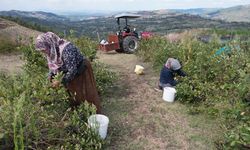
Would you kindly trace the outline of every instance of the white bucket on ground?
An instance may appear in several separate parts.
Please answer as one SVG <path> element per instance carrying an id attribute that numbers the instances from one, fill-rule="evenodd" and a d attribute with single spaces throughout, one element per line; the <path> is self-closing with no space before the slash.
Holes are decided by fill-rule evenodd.
<path id="1" fill-rule="evenodd" d="M 94 114 L 96 115 L 91 115 L 88 119 L 88 123 L 91 128 L 92 128 L 96 131 L 97 131 L 101 138 L 104 139 L 106 138 L 109 121 L 109 118 L 107 116 L 99 114 Z"/>
<path id="2" fill-rule="evenodd" d="M 175 97 L 176 92 L 175 88 L 169 87 L 165 87 L 163 93 L 163 100 L 169 102 L 173 102 Z"/>
<path id="3" fill-rule="evenodd" d="M 136 65 L 135 68 L 134 72 L 138 75 L 140 75 L 144 73 L 144 67 L 140 65 Z"/>

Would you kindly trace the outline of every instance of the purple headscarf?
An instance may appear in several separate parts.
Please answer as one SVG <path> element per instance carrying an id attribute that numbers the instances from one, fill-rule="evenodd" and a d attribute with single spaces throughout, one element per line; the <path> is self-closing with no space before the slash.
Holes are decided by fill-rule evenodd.
<path id="1" fill-rule="evenodd" d="M 63 49 L 64 49 L 66 45 L 71 43 L 61 38 L 55 34 L 51 32 L 47 32 L 47 33 L 40 34 L 36 39 L 35 44 L 36 49 L 40 51 L 43 50 L 45 50 L 47 58 L 48 64 L 49 69 L 54 73 L 57 73 L 59 68 L 63 65 L 62 56 Z"/>

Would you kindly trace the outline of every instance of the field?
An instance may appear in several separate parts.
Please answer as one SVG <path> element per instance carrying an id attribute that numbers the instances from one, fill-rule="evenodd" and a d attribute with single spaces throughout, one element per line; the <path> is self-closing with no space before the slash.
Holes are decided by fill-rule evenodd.
<path id="1" fill-rule="evenodd" d="M 114 52 L 104 53 L 96 50 L 97 42 L 85 37 L 77 38 L 69 35 L 68 39 L 77 45 L 81 52 L 92 61 L 98 90 L 101 97 L 103 113 L 109 117 L 110 121 L 107 139 L 103 140 L 86 124 L 87 118 L 94 113 L 94 108 L 86 103 L 74 110 L 70 109 L 67 93 L 62 86 L 58 89 L 51 88 L 47 78 L 47 66 L 45 58 L 40 54 L 36 52 L 33 43 L 26 42 L 12 45 L 14 52 L 8 51 L 0 54 L 1 63 L 0 86 L 0 149 L 58 149 L 62 150 L 71 149 L 105 149 L 109 150 L 144 149 L 148 150 L 155 149 L 198 149 L 248 149 L 250 141 L 250 120 L 249 69 L 250 65 L 249 58 L 249 38 L 243 40 L 239 37 L 223 43 L 215 33 L 210 35 L 210 41 L 203 42 L 199 40 L 195 30 L 181 34 L 174 34 L 164 37 L 156 36 L 148 40 L 142 40 L 136 54 L 122 54 Z M 158 83 L 160 69 L 168 57 L 176 57 L 182 61 L 183 68 L 188 74 L 188 78 L 176 78 L 181 82 L 176 88 L 178 92 L 175 103 L 167 103 L 162 100 L 162 93 L 154 89 Z M 136 64 L 145 66 L 145 75 L 135 75 L 134 70 Z M 13 24 L 7 27 L 3 26 L 2 30 L 13 29 Z M 222 53 L 217 53 L 220 48 L 227 49 Z M 3 46 L 10 46 L 6 42 Z M 26 33 L 21 30 L 20 34 Z"/>
<path id="2" fill-rule="evenodd" d="M 110 124 L 108 142 L 106 146 L 106 150 L 113 149 L 129 149 L 133 150 L 138 149 L 186 149 L 217 149 L 214 140 L 219 141 L 222 135 L 222 131 L 219 125 L 221 121 L 202 115 L 188 115 L 188 107 L 178 102 L 172 103 L 167 103 L 162 100 L 162 93 L 154 90 L 157 87 L 159 76 L 153 69 L 149 63 L 144 63 L 134 55 L 120 54 L 113 52 L 109 53 L 98 53 L 99 60 L 104 63 L 109 65 L 111 70 L 118 73 L 119 78 L 112 88 L 110 88 L 103 100 L 103 106 L 105 114 L 110 117 Z M 145 74 L 140 76 L 134 74 L 134 70 L 136 63 L 145 66 Z"/>
<path id="3" fill-rule="evenodd" d="M 134 55 L 120 54 L 113 52 L 107 53 L 97 52 L 97 60 L 107 65 L 110 70 L 114 72 L 119 76 L 117 81 L 115 81 L 113 86 L 109 87 L 108 89 L 102 97 L 102 101 L 103 113 L 110 118 L 109 130 L 104 149 L 168 149 L 215 149 L 216 147 L 214 139 L 221 140 L 222 131 L 219 125 L 221 121 L 202 115 L 188 115 L 188 107 L 178 102 L 172 103 L 167 103 L 162 100 L 162 93 L 154 90 L 158 82 L 158 74 L 154 72 L 152 65 L 143 62 Z M 146 68 L 145 75 L 139 76 L 133 72 L 136 64 L 141 64 Z M 7 69 L 12 73 L 20 70 L 19 66 L 6 60 L 9 66 Z M 14 56 L 9 56 L 9 59 L 14 58 L 18 59 Z M 19 60 L 19 65 L 23 61 Z"/>

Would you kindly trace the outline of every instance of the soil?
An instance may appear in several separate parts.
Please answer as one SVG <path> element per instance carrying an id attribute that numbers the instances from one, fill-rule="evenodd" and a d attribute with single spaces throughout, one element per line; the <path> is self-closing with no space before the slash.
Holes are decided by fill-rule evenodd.
<path id="1" fill-rule="evenodd" d="M 196 116 L 188 115 L 188 107 L 179 103 L 178 100 L 173 103 L 169 103 L 162 100 L 162 92 L 157 91 L 153 88 L 157 88 L 159 78 L 159 74 L 155 72 L 150 64 L 143 62 L 134 55 L 132 54 L 124 54 L 113 52 L 103 53 L 105 52 L 98 52 L 99 61 L 110 66 L 110 69 L 120 77 L 113 88 L 112 86 L 107 94 L 107 96 L 102 99 L 104 114 L 108 116 L 110 119 L 109 135 L 107 139 L 108 143 L 105 149 L 144 149 L 153 150 L 160 149 L 158 150 L 171 149 L 175 150 L 178 149 L 195 149 L 199 150 L 204 149 L 215 149 L 214 141 L 217 139 L 219 127 L 216 127 L 216 122 L 203 116 Z M 134 73 L 135 65 L 141 65 L 145 67 L 144 75 L 138 75 Z"/>
<path id="2" fill-rule="evenodd" d="M 173 150 L 180 149 L 184 150 L 189 149 L 191 150 L 216 149 L 215 141 L 219 140 L 222 134 L 217 121 L 206 116 L 202 115 L 189 115 L 188 112 L 189 107 L 178 102 L 178 99 L 171 103 L 166 102 L 162 100 L 162 94 L 164 93 L 155 90 L 158 84 L 159 74 L 153 70 L 152 66 L 148 63 L 145 63 L 133 54 L 125 54 L 113 52 L 104 53 L 99 51 L 97 54 L 98 59 L 97 60 L 107 65 L 118 76 L 118 80 L 102 97 L 102 106 L 103 114 L 107 115 L 110 120 L 108 132 L 104 149 L 111 150 L 131 150 L 135 149 L 152 150 Z M 10 73 L 16 73 L 20 71 L 24 62 L 20 59 L 20 55 L 0 55 L 0 69 Z M 134 73 L 135 65 L 141 65 L 145 68 L 144 75 L 138 75 Z"/>
<path id="3" fill-rule="evenodd" d="M 1 54 L 0 57 L 0 71 L 6 72 L 7 73 L 14 74 L 21 71 L 22 69 L 22 65 L 23 67 L 24 62 L 25 61 L 21 60 L 22 55 L 18 54 L 14 54 L 12 53 L 10 54 Z"/>

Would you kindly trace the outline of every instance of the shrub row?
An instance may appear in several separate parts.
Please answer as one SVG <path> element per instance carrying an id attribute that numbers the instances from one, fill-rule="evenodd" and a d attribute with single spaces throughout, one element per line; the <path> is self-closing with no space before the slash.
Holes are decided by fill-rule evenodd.
<path id="1" fill-rule="evenodd" d="M 223 44 L 214 36 L 213 40 L 209 43 L 203 43 L 190 36 L 187 36 L 179 42 L 172 43 L 161 37 L 155 37 L 151 39 L 142 41 L 141 42 L 139 50 L 137 51 L 137 55 L 147 61 L 152 62 L 155 69 L 159 72 L 168 58 L 173 57 L 178 59 L 182 62 L 184 71 L 188 74 L 188 76 L 179 80 L 181 83 L 177 85 L 177 99 L 185 104 L 192 105 L 190 112 L 194 114 L 202 112 L 207 113 L 213 116 L 220 117 L 225 121 L 225 141 L 221 145 L 222 148 L 249 148 L 250 138 L 250 71 L 250 41 L 242 41 L 236 40 Z M 223 47 L 229 50 L 221 53 L 217 51 Z"/>
<path id="2" fill-rule="evenodd" d="M 90 129 L 86 122 L 88 117 L 95 112 L 95 108 L 87 103 L 87 102 L 81 105 L 76 109 L 72 110 L 68 101 L 68 94 L 62 86 L 58 89 L 52 89 L 47 80 L 47 70 L 46 59 L 39 53 L 35 51 L 33 45 L 20 47 L 18 48 L 23 51 L 25 63 L 24 71 L 18 75 L 14 76 L 3 74 L 0 75 L 0 142 L 0 149 L 59 149 L 102 149 L 104 142 L 96 133 Z M 104 93 L 106 89 L 116 77 L 113 73 L 109 72 L 102 64 L 93 61 L 94 73 L 97 81 L 97 85 L 100 93 Z M 95 56 L 95 45 L 86 38 L 82 38 L 82 42 L 78 41 L 77 45 L 80 49 L 88 58 Z"/>

